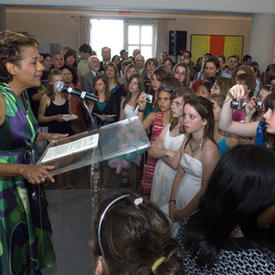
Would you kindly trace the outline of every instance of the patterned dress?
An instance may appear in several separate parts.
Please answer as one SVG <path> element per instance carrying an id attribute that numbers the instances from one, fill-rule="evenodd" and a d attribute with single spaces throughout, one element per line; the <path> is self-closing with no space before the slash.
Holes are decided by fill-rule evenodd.
<path id="1" fill-rule="evenodd" d="M 152 184 L 154 173 L 155 166 L 158 160 L 158 159 L 153 158 L 148 156 L 146 163 L 144 166 L 143 177 L 142 175 L 141 185 L 141 189 L 144 193 L 145 194 L 150 194 L 151 192 Z M 155 140 L 160 134 L 164 126 L 163 123 L 163 112 L 158 112 L 154 120 L 152 125 L 151 144 L 155 141 Z"/>
<path id="2" fill-rule="evenodd" d="M 188 275 L 257 275 L 275 275 L 275 253 L 264 247 L 260 247 L 257 243 L 250 239 L 245 237 L 241 238 L 229 238 L 223 242 L 223 246 L 219 251 L 216 260 L 212 266 L 208 264 L 201 267 L 197 265 L 198 255 L 193 256 L 189 250 L 184 247 L 185 230 L 188 218 L 186 218 L 181 224 L 176 238 L 180 249 L 180 260 L 185 274 Z"/>
<path id="3" fill-rule="evenodd" d="M 21 176 L 13 177 L 0 177 L 0 275 L 29 274 L 34 275 L 41 274 L 40 269 L 51 266 L 55 261 L 55 256 L 50 239 L 51 230 L 47 213 L 45 196 L 42 185 L 31 185 Z M 3 97 L 5 105 L 5 121 L 0 127 L 0 134 L 1 138 L 0 147 L 0 163 L 20 164 L 33 163 L 35 160 L 32 151 L 32 145 L 34 141 L 37 129 L 37 123 L 27 101 L 23 95 L 23 99 L 26 110 L 8 85 L 4 83 L 0 83 L 0 91 Z"/>

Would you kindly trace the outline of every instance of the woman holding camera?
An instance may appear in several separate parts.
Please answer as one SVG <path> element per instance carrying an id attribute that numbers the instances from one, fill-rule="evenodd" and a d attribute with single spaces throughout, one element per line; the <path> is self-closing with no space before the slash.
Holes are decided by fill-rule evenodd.
<path id="1" fill-rule="evenodd" d="M 138 74 L 132 74 L 129 79 L 127 95 L 126 96 L 121 102 L 120 107 L 120 116 L 119 120 L 121 120 L 137 116 L 139 117 L 141 121 L 143 120 L 143 116 L 145 111 L 146 105 L 145 95 L 143 89 L 142 77 Z"/>
<path id="2" fill-rule="evenodd" d="M 232 114 L 233 110 L 232 106 L 238 106 L 239 108 L 243 107 L 241 103 L 246 93 L 243 85 L 237 84 L 229 90 L 226 98 L 223 105 L 220 117 L 219 125 L 220 129 L 226 132 L 243 137 L 255 137 L 255 144 L 266 146 L 270 148 L 275 149 L 275 118 L 274 114 L 275 108 L 275 98 L 274 87 L 270 94 L 265 98 L 263 105 L 263 117 L 264 121 L 256 121 L 247 123 L 243 123 L 232 121 Z"/>

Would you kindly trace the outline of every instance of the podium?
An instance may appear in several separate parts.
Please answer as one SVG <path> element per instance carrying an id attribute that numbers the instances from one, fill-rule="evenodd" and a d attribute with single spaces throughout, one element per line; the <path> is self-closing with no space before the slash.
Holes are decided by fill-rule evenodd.
<path id="1" fill-rule="evenodd" d="M 100 162 L 115 158 L 141 150 L 148 148 L 151 145 L 146 133 L 143 128 L 142 124 L 137 116 L 107 125 L 100 128 L 85 132 L 65 138 L 61 140 L 51 141 L 37 163 L 41 165 L 54 165 L 56 169 L 49 172 L 53 175 L 57 175 L 60 174 L 87 166 L 91 166 L 91 179 L 90 183 L 92 200 L 96 206 L 100 200 L 100 186 L 99 181 L 100 177 L 98 168 Z"/>

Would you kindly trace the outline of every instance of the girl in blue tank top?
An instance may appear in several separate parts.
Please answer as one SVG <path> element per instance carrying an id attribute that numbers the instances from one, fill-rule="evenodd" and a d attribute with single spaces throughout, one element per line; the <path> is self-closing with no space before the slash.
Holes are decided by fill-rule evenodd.
<path id="1" fill-rule="evenodd" d="M 221 156 L 222 156 L 231 148 L 235 146 L 239 143 L 239 139 L 235 137 L 228 135 L 230 134 L 225 133 L 218 128 L 218 121 L 219 123 L 221 109 L 224 101 L 224 97 L 221 95 L 214 94 L 209 96 L 209 100 L 212 102 L 215 121 L 215 128 L 214 135 L 215 141 L 216 141 L 220 151 Z"/>

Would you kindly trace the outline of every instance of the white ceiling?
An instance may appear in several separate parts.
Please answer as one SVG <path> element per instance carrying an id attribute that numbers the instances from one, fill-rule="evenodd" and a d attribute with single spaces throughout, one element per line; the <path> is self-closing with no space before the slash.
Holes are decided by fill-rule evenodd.
<path id="1" fill-rule="evenodd" d="M 219 12 L 236 13 L 275 13 L 275 0 L 169 0 L 135 0 L 137 1 L 129 0 L 85 0 L 31 0 L 0 0 L 0 5 L 13 6 L 36 7 L 59 8 L 89 9 L 94 10 L 99 10 L 144 11 L 162 11 L 169 12 L 167 11 L 180 12 L 184 11 L 205 12 L 214 12 L 221 13 Z"/>

